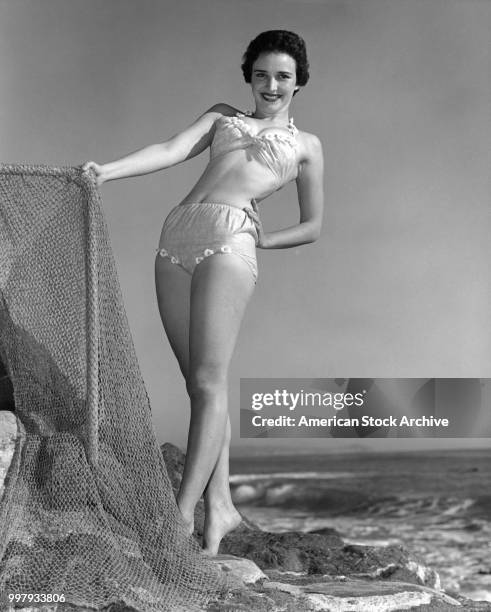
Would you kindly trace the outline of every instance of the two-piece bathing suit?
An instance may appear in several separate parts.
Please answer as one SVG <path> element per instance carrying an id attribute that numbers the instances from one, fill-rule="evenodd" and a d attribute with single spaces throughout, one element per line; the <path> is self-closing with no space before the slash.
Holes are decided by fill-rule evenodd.
<path id="1" fill-rule="evenodd" d="M 168 257 L 172 263 L 178 264 L 189 273 L 193 273 L 195 267 L 206 257 L 216 254 L 234 253 L 239 256 L 249 265 L 255 282 L 258 274 L 255 249 L 258 239 L 258 230 L 250 211 L 257 210 L 253 199 L 252 207 L 239 208 L 229 204 L 202 202 L 181 204 L 174 207 L 166 218 L 162 231 L 158 252 L 161 257 Z M 287 130 L 271 132 L 272 128 L 267 128 L 255 134 L 250 125 L 244 122 L 242 112 L 234 116 L 223 116 L 216 120 L 215 133 L 210 148 L 210 160 L 232 151 L 246 148 L 249 155 L 268 168 L 277 179 L 278 188 L 297 176 L 297 144 L 296 135 L 298 131 L 291 118 Z"/>

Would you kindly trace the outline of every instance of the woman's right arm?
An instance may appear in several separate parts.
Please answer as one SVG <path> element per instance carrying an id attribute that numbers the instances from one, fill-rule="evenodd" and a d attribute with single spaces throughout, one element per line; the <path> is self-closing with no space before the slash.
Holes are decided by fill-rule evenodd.
<path id="1" fill-rule="evenodd" d="M 176 165 L 199 154 L 209 146 L 212 138 L 214 124 L 217 118 L 223 114 L 231 114 L 231 107 L 225 104 L 216 104 L 202 115 L 191 125 L 165 142 L 150 145 L 143 148 L 114 161 L 102 164 L 91 161 L 86 162 L 82 167 L 83 172 L 90 169 L 94 171 L 98 185 L 110 180 L 142 175 L 150 173 Z"/>

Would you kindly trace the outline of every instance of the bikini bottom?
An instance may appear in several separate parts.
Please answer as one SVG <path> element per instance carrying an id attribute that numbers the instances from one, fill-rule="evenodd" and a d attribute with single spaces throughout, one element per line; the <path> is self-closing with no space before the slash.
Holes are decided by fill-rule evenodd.
<path id="1" fill-rule="evenodd" d="M 228 204 L 202 202 L 177 205 L 171 210 L 164 223 L 157 252 L 162 257 L 169 258 L 171 262 L 181 267 L 192 275 L 196 266 L 207 257 L 217 254 L 235 254 L 245 261 L 249 267 L 256 283 L 258 275 L 257 263 L 255 249 L 258 239 L 258 234 L 255 222 L 250 215 L 252 208 L 239 208 Z"/>

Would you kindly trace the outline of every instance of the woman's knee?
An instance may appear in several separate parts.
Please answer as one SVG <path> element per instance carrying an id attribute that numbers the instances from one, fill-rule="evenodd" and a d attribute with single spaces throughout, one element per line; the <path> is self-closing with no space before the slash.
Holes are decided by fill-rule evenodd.
<path id="1" fill-rule="evenodd" d="M 210 365 L 191 368 L 186 379 L 186 385 L 187 391 L 191 399 L 196 398 L 201 398 L 212 397 L 226 392 L 227 388 L 227 375 L 224 367 L 216 365 Z"/>

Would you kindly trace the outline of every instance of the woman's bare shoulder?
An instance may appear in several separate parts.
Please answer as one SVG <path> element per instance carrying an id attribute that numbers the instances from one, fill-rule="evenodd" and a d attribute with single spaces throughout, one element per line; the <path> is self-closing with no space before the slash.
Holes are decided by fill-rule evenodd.
<path id="1" fill-rule="evenodd" d="M 240 112 L 242 112 L 232 106 L 226 103 L 217 103 L 207 110 L 206 113 L 213 113 L 219 116 L 233 116 Z"/>
<path id="2" fill-rule="evenodd" d="M 304 160 L 314 160 L 317 158 L 322 158 L 323 153 L 322 148 L 322 144 L 319 138 L 315 134 L 304 131 L 299 130 L 297 135 L 297 139 L 299 143 L 301 156 Z"/>

